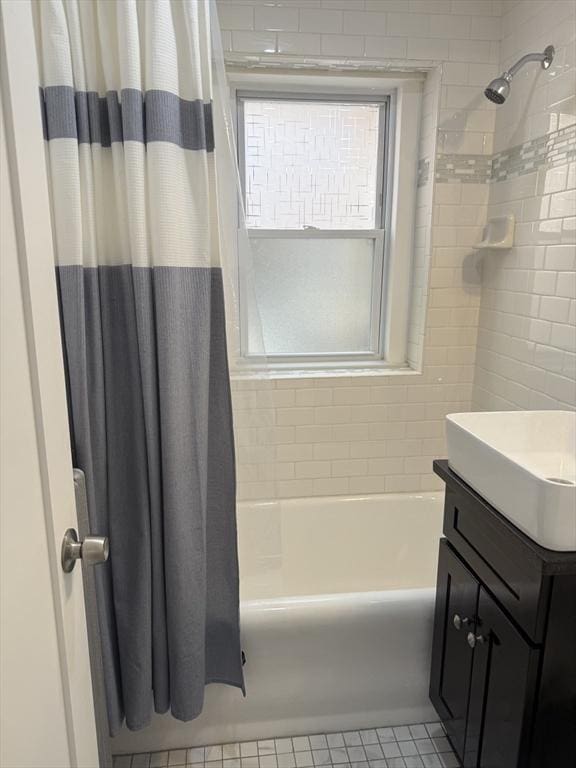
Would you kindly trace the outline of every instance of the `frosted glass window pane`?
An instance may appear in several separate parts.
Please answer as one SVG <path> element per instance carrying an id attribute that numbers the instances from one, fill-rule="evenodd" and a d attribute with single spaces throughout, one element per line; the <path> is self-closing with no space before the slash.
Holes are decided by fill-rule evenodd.
<path id="1" fill-rule="evenodd" d="M 374 239 L 315 239 L 252 238 L 256 300 L 259 308 L 266 355 L 333 354 L 370 351 L 370 333 Z M 250 333 L 248 342 L 250 351 L 258 349 L 258 338 L 250 339 Z"/>
<path id="2" fill-rule="evenodd" d="M 378 146 L 380 104 L 304 101 L 244 100 L 246 215 L 248 228 L 283 229 L 300 229 L 311 226 L 321 229 L 376 229 Z"/>

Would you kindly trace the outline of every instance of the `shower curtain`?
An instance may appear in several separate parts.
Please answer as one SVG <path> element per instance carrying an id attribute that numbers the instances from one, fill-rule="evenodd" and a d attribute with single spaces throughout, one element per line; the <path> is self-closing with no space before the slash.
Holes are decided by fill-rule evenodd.
<path id="1" fill-rule="evenodd" d="M 148 724 L 154 709 L 187 721 L 201 713 L 205 683 L 220 682 L 243 688 L 238 611 L 238 574 L 235 513 L 235 470 L 222 279 L 212 117 L 212 76 L 209 8 L 206 0 L 42 0 L 34 5 L 63 338 L 74 462 L 86 475 L 91 531 L 110 537 L 110 561 L 95 570 L 110 731 L 116 734 L 124 719 L 131 730 Z"/>

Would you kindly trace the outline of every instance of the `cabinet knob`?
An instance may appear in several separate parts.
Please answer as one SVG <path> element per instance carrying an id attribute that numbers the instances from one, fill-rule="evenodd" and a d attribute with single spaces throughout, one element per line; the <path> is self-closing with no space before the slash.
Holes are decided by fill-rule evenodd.
<path id="1" fill-rule="evenodd" d="M 466 617 L 461 617 L 456 613 L 453 618 L 453 624 L 456 630 L 460 630 L 464 626 L 468 625 L 470 623 L 470 619 Z"/>
<path id="2" fill-rule="evenodd" d="M 472 632 L 469 632 L 467 636 L 467 642 L 471 648 L 475 648 L 476 644 L 483 644 L 486 642 L 486 638 L 482 634 L 476 635 Z"/>

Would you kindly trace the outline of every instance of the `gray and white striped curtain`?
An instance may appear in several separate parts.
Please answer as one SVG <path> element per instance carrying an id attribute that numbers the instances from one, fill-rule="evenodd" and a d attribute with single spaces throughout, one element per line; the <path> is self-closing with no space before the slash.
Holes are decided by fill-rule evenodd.
<path id="1" fill-rule="evenodd" d="M 220 263 L 211 102 L 210 20 L 207 0 L 44 0 L 34 3 L 63 336 L 75 464 L 86 473 L 91 531 L 110 537 L 110 562 L 97 568 L 98 603 L 110 729 L 115 734 L 124 720 L 132 730 L 146 726 L 154 709 L 187 721 L 201 713 L 205 683 L 222 682 L 243 688 L 238 615 L 238 573 L 236 543 L 234 453 L 225 332 L 223 286 Z"/>

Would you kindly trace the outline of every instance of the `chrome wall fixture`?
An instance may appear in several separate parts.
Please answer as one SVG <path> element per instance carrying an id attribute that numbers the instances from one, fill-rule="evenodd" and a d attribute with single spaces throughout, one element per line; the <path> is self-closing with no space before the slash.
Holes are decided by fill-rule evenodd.
<path id="1" fill-rule="evenodd" d="M 554 46 L 550 45 L 545 48 L 544 53 L 530 53 L 522 57 L 511 67 L 499 77 L 490 82 L 490 83 L 484 91 L 486 98 L 499 105 L 503 104 L 507 98 L 510 92 L 510 83 L 515 74 L 526 64 L 533 61 L 540 62 L 543 69 L 548 69 L 551 65 L 555 54 L 555 50 Z"/>

